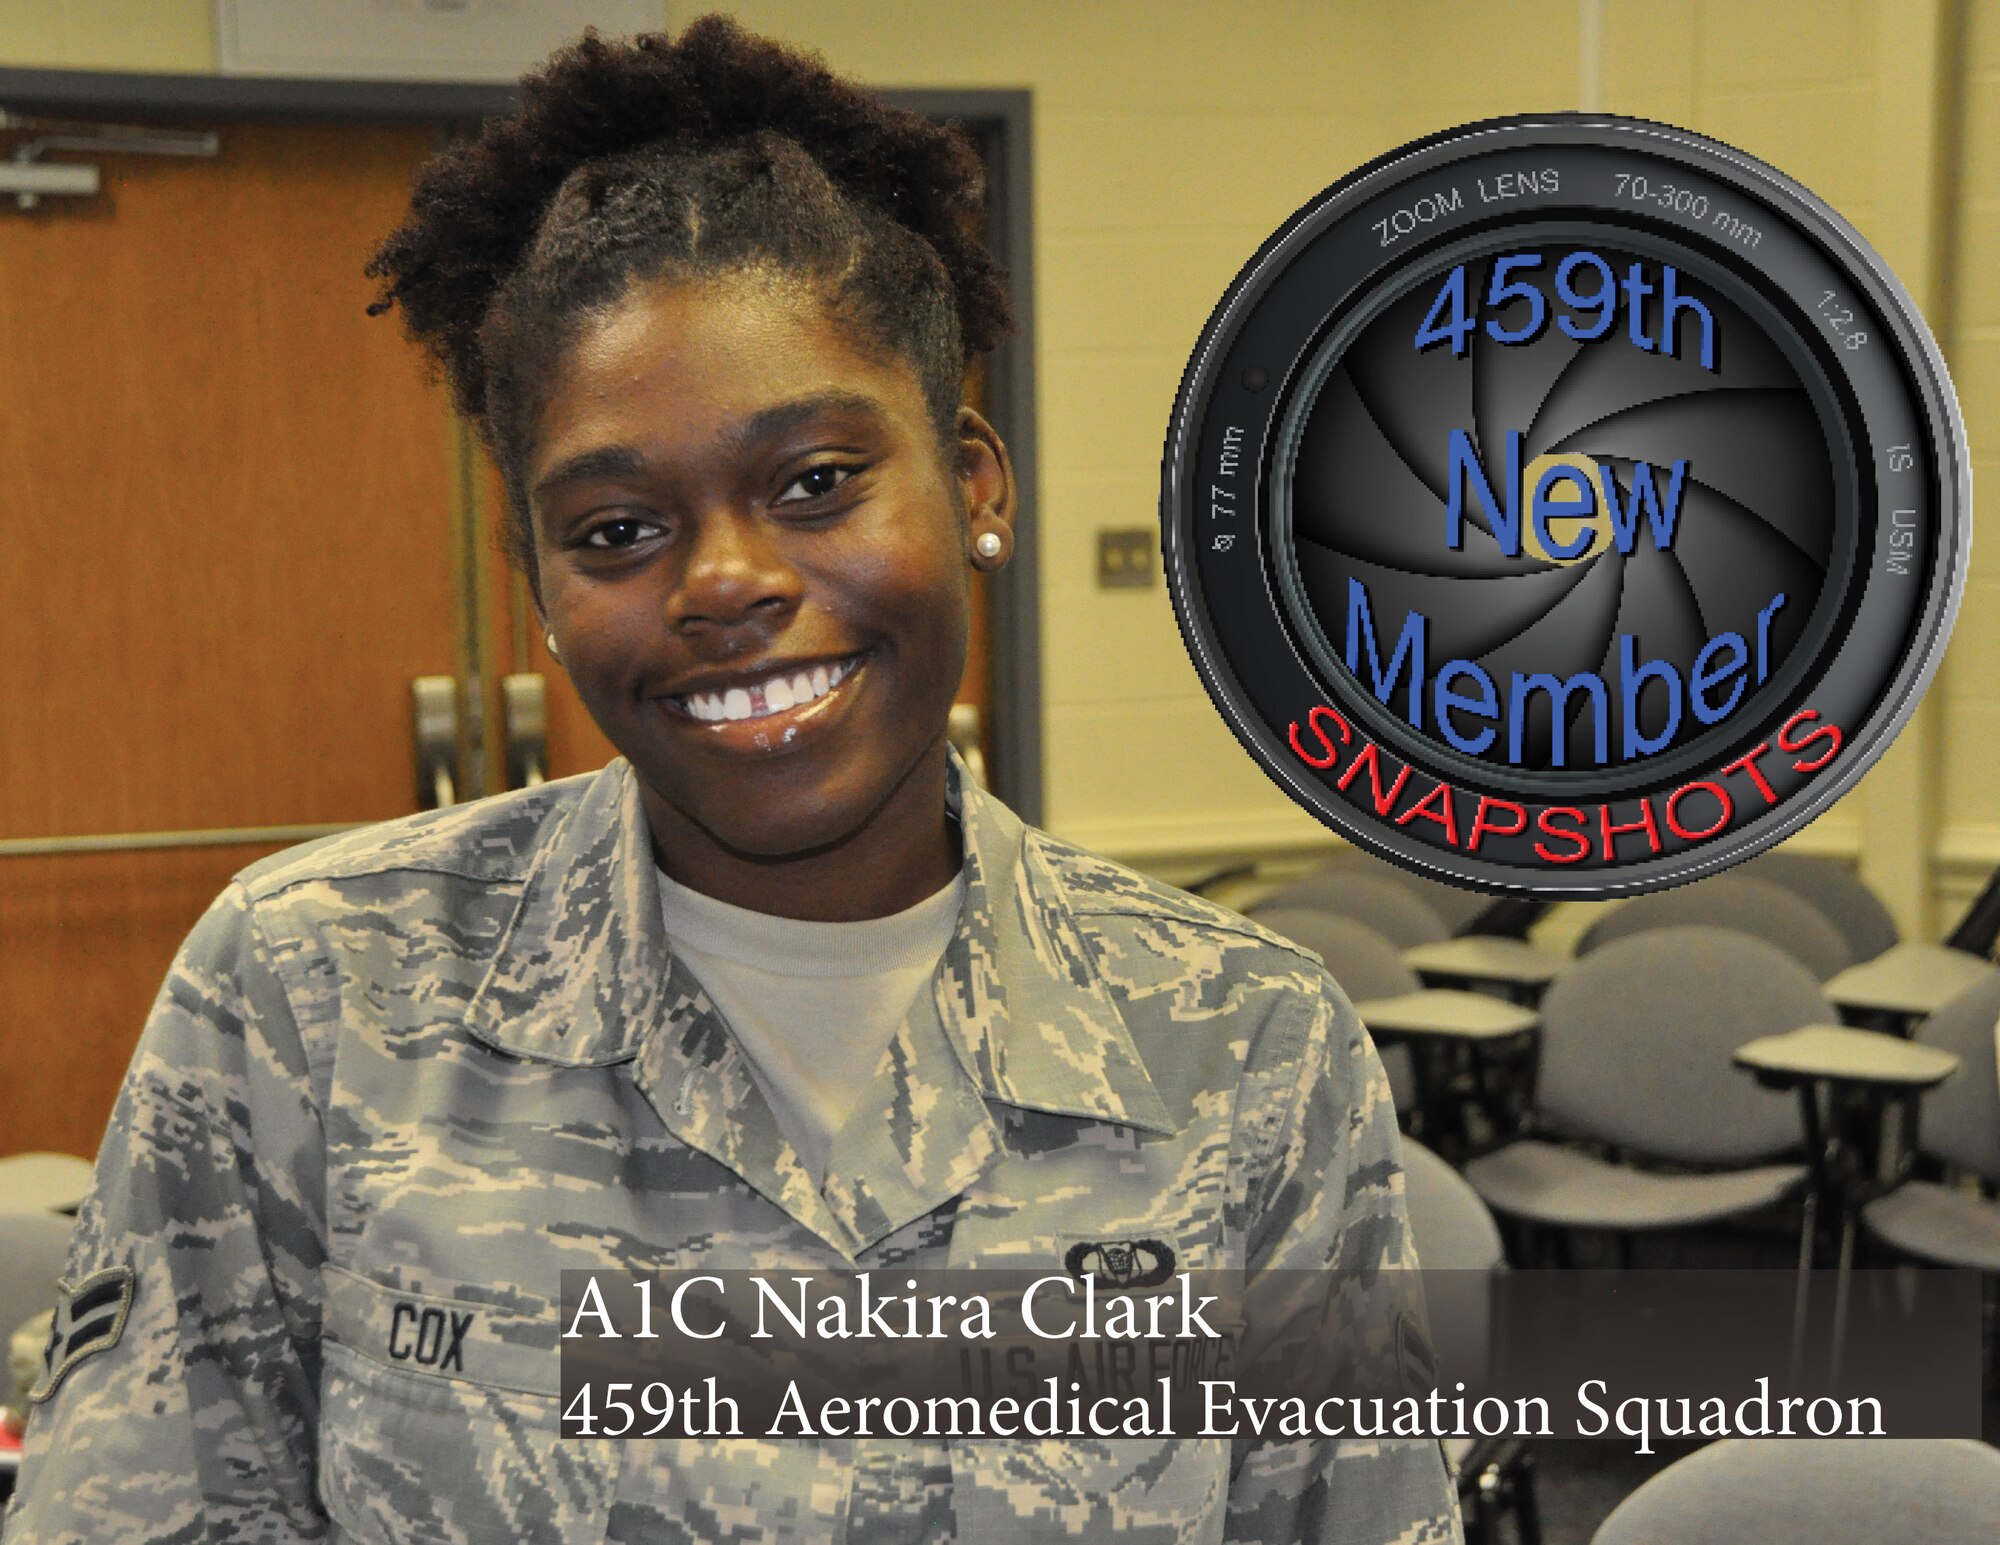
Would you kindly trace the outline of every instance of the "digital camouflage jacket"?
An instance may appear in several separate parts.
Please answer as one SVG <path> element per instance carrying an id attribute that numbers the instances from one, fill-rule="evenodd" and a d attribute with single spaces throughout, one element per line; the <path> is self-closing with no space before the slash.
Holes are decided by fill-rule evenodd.
<path id="1" fill-rule="evenodd" d="M 564 1269 L 1022 1268 L 1056 1273 L 1079 1243 L 1163 1242 L 1187 1270 L 1331 1266 L 1355 1282 L 1411 1261 L 1392 1107 L 1379 1064 L 1352 1010 L 1315 959 L 1241 918 L 1036 832 L 954 770 L 968 890 L 957 935 L 895 1036 L 815 1191 L 701 985 L 669 953 L 635 775 L 617 761 L 602 772 L 343 835 L 274 856 L 242 872 L 194 929 L 169 974 L 132 1062 L 80 1221 L 5 1544 L 346 1541 L 462 1545 L 567 1542 L 1233 1541 L 1424 1545 L 1461 1538 L 1452 1485 L 1435 1441 L 559 1439 L 559 1273 Z M 426 1312 L 452 1334 L 414 1357 L 409 1331 Z"/>

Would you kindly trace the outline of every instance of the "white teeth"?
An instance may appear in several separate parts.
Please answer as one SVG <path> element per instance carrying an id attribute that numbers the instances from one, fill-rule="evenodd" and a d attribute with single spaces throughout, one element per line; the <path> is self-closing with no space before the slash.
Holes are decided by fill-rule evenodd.
<path id="1" fill-rule="evenodd" d="M 855 670 L 857 661 L 836 662 L 831 668 L 821 665 L 789 675 L 778 675 L 749 688 L 737 687 L 721 692 L 692 693 L 680 700 L 691 717 L 704 722 L 758 718 L 804 705 L 826 695 Z"/>

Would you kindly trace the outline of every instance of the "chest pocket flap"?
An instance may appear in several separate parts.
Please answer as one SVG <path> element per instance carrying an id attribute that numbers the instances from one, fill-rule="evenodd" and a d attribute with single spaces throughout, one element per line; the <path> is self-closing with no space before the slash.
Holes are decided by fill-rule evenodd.
<path id="1" fill-rule="evenodd" d="M 320 1495 L 332 1518 L 356 1540 L 376 1545 L 513 1545 L 522 1541 L 589 1542 L 605 1538 L 620 1448 L 610 1440 L 559 1439 L 559 1366 L 554 1316 L 524 1316 L 484 1302 L 401 1292 L 337 1267 L 325 1271 L 325 1355 L 321 1397 Z"/>

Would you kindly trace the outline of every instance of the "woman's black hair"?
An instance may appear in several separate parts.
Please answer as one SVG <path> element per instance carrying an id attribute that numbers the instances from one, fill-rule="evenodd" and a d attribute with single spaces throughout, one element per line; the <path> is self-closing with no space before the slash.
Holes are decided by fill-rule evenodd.
<path id="1" fill-rule="evenodd" d="M 980 160 L 963 131 L 887 105 L 828 71 L 823 62 L 712 15 L 692 23 L 676 41 L 661 33 L 615 42 L 588 33 L 522 82 L 520 111 L 434 157 L 418 175 L 409 219 L 382 244 L 367 272 L 383 282 L 374 311 L 399 308 L 407 329 L 442 365 L 461 411 L 478 420 L 510 493 L 509 549 L 535 578 L 524 469 L 544 392 L 580 321 L 640 280 L 760 270 L 809 278 L 862 341 L 907 360 L 917 371 L 940 440 L 949 442 L 968 360 L 1000 343 L 1012 325 L 1004 279 L 979 235 L 985 188 Z"/>

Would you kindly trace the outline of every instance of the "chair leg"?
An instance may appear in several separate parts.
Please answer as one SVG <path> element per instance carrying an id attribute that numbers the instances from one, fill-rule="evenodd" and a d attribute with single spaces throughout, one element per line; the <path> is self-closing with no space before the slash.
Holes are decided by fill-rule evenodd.
<path id="1" fill-rule="evenodd" d="M 1844 1358 L 1857 1217 L 1851 1208 L 1844 1208 L 1840 1249 L 1837 1263 L 1832 1344 L 1829 1367 L 1829 1381 L 1832 1386 L 1838 1387 Z"/>
<path id="2" fill-rule="evenodd" d="M 1464 1520 L 1466 1545 L 1500 1545 L 1499 1520 L 1503 1497 L 1498 1466 L 1489 1464 L 1478 1475 L 1476 1485 L 1472 1490 L 1473 1504 Z"/>
<path id="3" fill-rule="evenodd" d="M 1793 1317 L 1790 1356 L 1790 1378 L 1795 1385 L 1803 1374 L 1810 1306 L 1811 1268 L 1815 1253 L 1819 1191 L 1819 1183 L 1816 1177 L 1805 1192 L 1799 1254 L 1795 1277 Z"/>
<path id="4" fill-rule="evenodd" d="M 2000 1276 L 1986 1274 L 1982 1279 L 1982 1303 L 1981 1326 L 1985 1364 L 1989 1369 L 1995 1383 L 2000 1385 Z"/>
<path id="5" fill-rule="evenodd" d="M 1543 1545 L 1536 1490 L 1536 1468 L 1533 1453 L 1523 1450 L 1514 1468 L 1512 1493 L 1519 1545 Z"/>
<path id="6" fill-rule="evenodd" d="M 1509 1265 L 1524 1269 L 1535 1269 L 1548 1264 L 1549 1248 L 1547 1230 L 1540 1225 L 1523 1218 L 1508 1218 L 1503 1226 Z"/>

